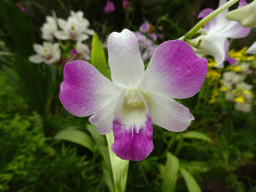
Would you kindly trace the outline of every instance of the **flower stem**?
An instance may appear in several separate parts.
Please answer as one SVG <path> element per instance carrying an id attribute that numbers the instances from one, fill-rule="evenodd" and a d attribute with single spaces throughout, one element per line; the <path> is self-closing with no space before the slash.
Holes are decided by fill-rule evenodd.
<path id="1" fill-rule="evenodd" d="M 229 1 L 220 7 L 204 18 L 195 25 L 190 31 L 186 33 L 184 37 L 183 36 L 182 40 L 191 39 L 198 31 L 200 29 L 207 23 L 216 16 L 234 4 L 240 0 L 231 0 Z"/>
<path id="2" fill-rule="evenodd" d="M 108 145 L 110 160 L 112 169 L 114 184 L 115 188 L 115 192 L 123 192 L 125 191 L 127 178 L 128 173 L 129 161 L 121 159 L 115 155 L 113 151 L 111 150 L 111 146 L 114 142 L 114 138 L 113 133 L 110 133 L 106 135 Z"/>

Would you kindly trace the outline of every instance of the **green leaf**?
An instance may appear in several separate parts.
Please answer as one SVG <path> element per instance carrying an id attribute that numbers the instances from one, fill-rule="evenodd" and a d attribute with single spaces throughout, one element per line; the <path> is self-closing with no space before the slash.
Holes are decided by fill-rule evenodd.
<path id="1" fill-rule="evenodd" d="M 162 179 L 163 177 L 163 182 L 162 191 L 167 192 L 171 192 L 175 191 L 175 188 L 178 177 L 179 163 L 179 159 L 170 153 L 168 151 L 167 156 L 167 158 L 165 166 L 161 165 L 159 167 L 161 175 Z"/>
<path id="2" fill-rule="evenodd" d="M 98 37 L 96 33 L 95 32 L 93 37 L 92 44 L 91 60 L 91 64 L 102 74 L 108 78 L 110 77 L 109 72 L 108 66 L 106 60 L 104 50 L 102 47 L 101 42 L 100 42 Z"/>
<path id="3" fill-rule="evenodd" d="M 182 137 L 184 138 L 191 139 L 198 139 L 209 142 L 209 143 L 213 143 L 212 142 L 211 138 L 210 138 L 206 135 L 200 132 L 194 131 L 187 131 L 189 132 L 182 133 Z"/>
<path id="4" fill-rule="evenodd" d="M 184 169 L 180 169 L 180 171 L 184 179 L 187 186 L 189 192 L 201 192 L 200 186 L 198 184 L 194 178 L 188 171 Z"/>
<path id="5" fill-rule="evenodd" d="M 33 25 L 31 23 L 28 18 L 18 7 L 13 0 L 9 0 L 7 1 L 0 1 L 0 18 L 2 22 L 3 20 L 3 25 L 6 29 L 8 35 L 10 39 L 10 43 L 8 42 L 10 45 L 13 51 L 21 55 L 26 57 L 34 53 L 32 45 L 35 40 L 35 29 Z"/>
<path id="6" fill-rule="evenodd" d="M 94 144 L 90 136 L 83 132 L 79 130 L 77 130 L 72 127 L 59 132 L 55 137 L 55 139 L 60 139 L 65 140 L 79 144 L 87 148 L 92 151 L 94 150 Z"/>
<path id="7" fill-rule="evenodd" d="M 191 173 L 204 173 L 208 171 L 209 169 L 209 164 L 207 162 L 199 161 L 183 161 L 182 163 L 181 161 L 180 168 L 183 168 L 187 170 Z"/>

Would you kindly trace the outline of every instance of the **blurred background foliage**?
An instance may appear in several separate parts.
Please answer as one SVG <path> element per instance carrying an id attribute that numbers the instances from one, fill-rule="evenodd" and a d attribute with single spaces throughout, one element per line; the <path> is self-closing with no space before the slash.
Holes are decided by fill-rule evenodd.
<path id="1" fill-rule="evenodd" d="M 101 41 L 105 42 L 107 35 L 113 31 L 120 31 L 124 28 L 129 28 L 136 31 L 143 22 L 147 20 L 153 25 L 155 30 L 164 35 L 164 39 L 157 42 L 176 39 L 182 36 L 198 22 L 197 15 L 202 9 L 210 7 L 216 9 L 218 5 L 218 0 L 130 0 L 132 9 L 126 12 L 123 11 L 122 0 L 113 0 L 117 11 L 105 15 L 103 10 L 106 0 L 14 0 L 1 0 L 0 5 L 0 35 L 1 41 L 0 68 L 0 152 L 0 190 L 9 192 L 18 191 L 109 191 L 106 178 L 102 171 L 103 162 L 100 150 L 96 148 L 94 152 L 75 143 L 53 139 L 57 134 L 66 128 L 74 127 L 90 136 L 96 141 L 92 133 L 87 128 L 88 117 L 82 118 L 72 116 L 62 108 L 58 100 L 59 85 L 62 80 L 59 70 L 50 65 L 34 65 L 28 61 L 28 57 L 33 54 L 33 44 L 42 42 L 40 29 L 45 21 L 45 16 L 56 14 L 57 17 L 66 19 L 69 15 L 71 10 L 84 12 L 84 17 L 88 19 Z M 217 83 L 210 78 L 207 78 L 199 94 L 192 98 L 182 101 L 191 111 L 195 118 L 188 130 L 204 133 L 210 138 L 212 142 L 199 135 L 182 133 L 178 134 L 166 131 L 154 125 L 154 142 L 155 148 L 149 157 L 143 161 L 130 163 L 127 184 L 127 191 L 161 191 L 164 187 L 163 167 L 168 168 L 169 161 L 173 162 L 176 156 L 179 160 L 179 168 L 192 174 L 203 191 L 210 192 L 256 191 L 256 164 L 255 155 L 256 149 L 255 130 L 256 124 L 255 115 L 255 109 L 250 113 L 235 111 L 233 106 L 228 104 L 221 93 L 216 102 L 210 104 L 213 90 Z M 245 38 L 233 41 L 232 48 L 238 50 L 245 46 L 249 46 L 256 40 L 255 29 Z M 181 192 L 188 191 L 184 178 L 184 171 L 180 171 L 177 176 L 176 191 Z M 17 5 L 17 3 L 27 8 L 25 13 Z M 223 71 L 216 69 L 220 75 Z"/>

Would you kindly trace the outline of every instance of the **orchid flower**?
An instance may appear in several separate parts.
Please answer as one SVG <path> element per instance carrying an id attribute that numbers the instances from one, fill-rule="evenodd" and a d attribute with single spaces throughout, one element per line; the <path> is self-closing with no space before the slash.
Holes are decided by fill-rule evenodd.
<path id="1" fill-rule="evenodd" d="M 253 1 L 253 2 L 247 5 L 240 9 L 233 10 L 226 14 L 226 18 L 230 20 L 234 20 L 240 22 L 242 26 L 247 27 L 256 27 L 256 0 Z M 239 1 L 242 3 L 246 3 L 246 1 L 244 0 Z"/>
<path id="2" fill-rule="evenodd" d="M 135 32 L 134 33 L 134 34 L 136 37 L 139 43 L 141 55 L 142 55 L 142 58 L 144 62 L 148 61 L 152 56 L 157 47 L 157 46 L 152 40 L 147 38 L 146 36 L 141 33 L 137 31 Z"/>
<path id="3" fill-rule="evenodd" d="M 61 52 L 59 48 L 59 44 L 58 43 L 54 43 L 54 44 L 48 42 L 44 42 L 43 45 L 43 46 L 38 44 L 34 44 L 33 47 L 35 51 L 37 54 L 29 57 L 30 62 L 37 63 L 37 64 L 40 63 L 44 62 L 48 64 L 51 64 L 55 62 L 60 60 L 61 56 Z"/>
<path id="4" fill-rule="evenodd" d="M 152 39 L 155 41 L 157 40 L 157 35 L 158 34 L 154 33 L 153 32 L 154 27 L 150 24 L 148 22 L 144 22 L 139 28 L 140 31 L 146 34 Z"/>
<path id="5" fill-rule="evenodd" d="M 248 49 L 246 52 L 246 53 L 251 54 L 256 54 L 256 42 L 254 42 Z"/>
<path id="6" fill-rule="evenodd" d="M 138 41 L 132 31 L 125 29 L 120 33 L 114 32 L 109 35 L 107 44 L 108 50 L 108 59 L 111 72 L 112 82 L 103 76 L 100 72 L 89 63 L 85 61 L 74 61 L 66 64 L 64 68 L 64 80 L 60 86 L 60 100 L 63 105 L 71 114 L 82 117 L 92 115 L 89 119 L 89 122 L 97 126 L 99 134 L 107 134 L 113 132 L 115 140 L 112 149 L 115 154 L 122 159 L 128 160 L 139 161 L 145 159 L 151 152 L 153 148 L 153 123 L 170 131 L 179 132 L 186 130 L 194 118 L 189 109 L 177 102 L 173 98 L 181 99 L 191 97 L 199 91 L 206 76 L 207 70 L 207 61 L 205 58 L 197 57 L 193 50 L 186 42 L 179 40 L 168 41 L 161 44 L 154 53 L 145 72 L 144 65 L 139 50 Z"/>
<path id="7" fill-rule="evenodd" d="M 61 40 L 65 40 L 69 39 L 76 40 L 81 40 L 81 41 L 85 40 L 89 38 L 88 34 L 91 35 L 93 35 L 93 31 L 89 29 L 88 30 L 89 25 L 89 21 L 87 19 L 83 18 L 83 12 L 81 11 L 79 11 L 76 13 L 72 11 L 71 10 L 71 15 L 72 16 L 68 17 L 67 21 L 61 18 L 57 20 L 58 22 L 58 24 L 62 30 L 63 31 L 56 31 L 55 34 L 56 38 L 60 39 Z"/>
<path id="8" fill-rule="evenodd" d="M 107 0 L 106 5 L 105 5 L 103 10 L 105 14 L 106 13 L 110 13 L 115 11 L 115 7 L 113 2 L 109 0 Z"/>
<path id="9" fill-rule="evenodd" d="M 69 56 L 68 61 L 71 62 L 71 61 L 79 59 L 84 60 L 89 60 L 90 58 L 90 52 L 91 52 L 88 45 L 85 44 L 80 41 L 77 41 L 76 45 L 76 49 L 72 49 L 70 52 L 70 58 Z"/>
<path id="10" fill-rule="evenodd" d="M 56 19 L 55 21 L 54 17 L 48 16 L 46 16 L 46 20 L 47 22 L 43 24 L 43 27 L 41 29 L 42 34 L 42 38 L 45 40 L 52 40 L 54 38 L 54 34 L 58 29 Z"/>
<path id="11" fill-rule="evenodd" d="M 250 32 L 250 28 L 243 28 L 240 23 L 234 21 L 230 21 L 225 18 L 225 14 L 229 11 L 227 9 L 222 12 L 214 18 L 207 23 L 201 31 L 203 34 L 191 41 L 194 45 L 199 44 L 199 48 L 194 51 L 201 55 L 212 55 L 217 63 L 216 67 L 224 68 L 224 61 L 230 60 L 232 65 L 236 61 L 231 59 L 230 59 L 228 55 L 229 45 L 228 38 L 241 38 L 247 36 Z M 204 18 L 215 10 L 208 8 L 202 11 L 197 18 Z M 219 7 L 223 6 L 227 1 L 225 0 L 220 0 Z M 239 8 L 245 5 L 245 2 L 239 4 Z"/>

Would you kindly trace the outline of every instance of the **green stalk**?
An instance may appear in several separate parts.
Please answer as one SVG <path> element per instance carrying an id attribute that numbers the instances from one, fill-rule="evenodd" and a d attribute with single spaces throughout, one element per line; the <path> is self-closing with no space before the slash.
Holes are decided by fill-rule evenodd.
<path id="1" fill-rule="evenodd" d="M 240 0 L 231 0 L 229 1 L 220 7 L 204 18 L 193 27 L 190 31 L 185 34 L 185 36 L 180 40 L 184 40 L 191 39 L 198 31 L 200 29 L 207 23 L 216 16 L 228 8 L 233 5 Z"/>
<path id="2" fill-rule="evenodd" d="M 129 161 L 120 159 L 121 158 L 117 157 L 111 149 L 111 147 L 114 142 L 114 138 L 113 133 L 110 133 L 106 135 L 108 145 L 109 153 L 111 164 L 113 175 L 114 184 L 115 188 L 115 192 L 123 192 L 125 191 L 127 178 L 128 173 Z"/>

